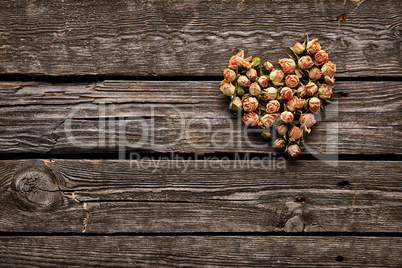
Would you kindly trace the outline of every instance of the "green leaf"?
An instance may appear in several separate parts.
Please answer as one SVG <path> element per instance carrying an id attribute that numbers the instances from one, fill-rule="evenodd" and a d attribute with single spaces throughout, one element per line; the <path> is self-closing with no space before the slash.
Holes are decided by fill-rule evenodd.
<path id="1" fill-rule="evenodd" d="M 305 109 L 308 109 L 309 105 L 309 103 L 308 105 L 309 99 L 306 99 L 303 106 Z"/>
<path id="2" fill-rule="evenodd" d="M 325 103 L 331 103 L 330 99 L 326 98 L 328 99 L 323 99 L 327 102 Z"/>
<path id="3" fill-rule="evenodd" d="M 254 64 L 254 66 L 257 66 L 261 63 L 261 59 L 257 57 L 254 57 L 256 58 L 252 58 L 254 59 L 252 60 Z"/>

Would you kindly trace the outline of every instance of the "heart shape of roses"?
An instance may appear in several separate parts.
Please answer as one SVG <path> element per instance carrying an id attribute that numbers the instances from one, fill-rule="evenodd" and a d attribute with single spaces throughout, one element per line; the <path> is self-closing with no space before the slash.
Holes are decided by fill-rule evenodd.
<path id="1" fill-rule="evenodd" d="M 262 63 L 260 58 L 244 57 L 244 50 L 230 58 L 228 68 L 223 71 L 224 79 L 221 83 L 220 90 L 225 95 L 231 97 L 229 109 L 235 112 L 242 112 L 242 120 L 248 127 L 258 127 L 263 129 L 261 134 L 264 139 L 273 136 L 269 129 L 274 128 L 276 139 L 274 144 L 277 149 L 285 148 L 286 152 L 292 157 L 297 157 L 301 150 L 301 144 L 307 134 L 311 133 L 311 127 L 317 122 L 314 115 L 323 109 L 322 101 L 329 102 L 332 92 L 332 86 L 334 82 L 334 76 L 337 66 L 329 60 L 327 49 L 323 50 L 317 39 L 309 41 L 308 36 L 303 43 L 297 43 L 291 48 L 292 54 L 288 58 L 278 59 L 280 68 L 275 69 L 273 63 L 269 61 Z"/>

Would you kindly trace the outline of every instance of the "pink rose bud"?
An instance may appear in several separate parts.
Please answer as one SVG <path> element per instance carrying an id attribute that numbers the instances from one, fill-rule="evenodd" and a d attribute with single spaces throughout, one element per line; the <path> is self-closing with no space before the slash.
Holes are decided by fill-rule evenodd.
<path id="1" fill-rule="evenodd" d="M 272 63 L 270 62 L 265 62 L 263 65 L 264 69 L 268 71 L 272 70 L 274 67 Z"/>
<path id="2" fill-rule="evenodd" d="M 321 71 L 324 76 L 326 76 L 333 77 L 336 71 L 336 65 L 334 64 L 330 61 L 329 61 L 321 67 Z"/>
<path id="3" fill-rule="evenodd" d="M 283 71 L 279 70 L 272 70 L 270 74 L 269 78 L 275 86 L 279 86 L 283 85 L 283 82 L 282 82 L 284 75 Z"/>
<path id="4" fill-rule="evenodd" d="M 243 87 L 249 87 L 250 85 L 250 80 L 245 76 L 243 75 L 239 77 L 237 81 L 239 83 L 237 84 Z"/>
<path id="5" fill-rule="evenodd" d="M 274 143 L 276 148 L 278 149 L 283 148 L 286 144 L 285 140 L 281 138 L 277 138 L 279 139 L 276 139 Z"/>
<path id="6" fill-rule="evenodd" d="M 223 73 L 224 77 L 224 81 L 229 82 L 233 82 L 236 78 L 236 74 L 233 70 L 229 69 L 225 69 Z"/>
<path id="7" fill-rule="evenodd" d="M 233 111 L 236 111 L 242 108 L 242 102 L 239 97 L 235 96 L 237 97 L 233 97 L 231 103 L 229 105 L 229 109 Z"/>
<path id="8" fill-rule="evenodd" d="M 298 155 L 301 151 L 298 145 L 297 144 L 294 144 L 290 145 L 287 149 L 288 154 L 292 157 L 297 157 Z"/>
<path id="9" fill-rule="evenodd" d="M 330 98 L 332 94 L 332 90 L 331 86 L 324 84 L 320 86 L 319 91 L 320 92 L 321 92 L 320 96 L 318 96 L 322 99 L 328 99 Z"/>
<path id="10" fill-rule="evenodd" d="M 293 96 L 293 92 L 290 88 L 286 87 L 282 88 L 282 89 L 280 93 L 281 97 L 285 100 L 290 100 Z"/>
<path id="11" fill-rule="evenodd" d="M 258 82 L 261 87 L 266 88 L 268 85 L 269 80 L 267 76 L 261 76 L 258 78 Z"/>
<path id="12" fill-rule="evenodd" d="M 315 80 L 319 80 L 322 76 L 321 71 L 317 68 L 313 68 L 309 71 L 309 75 L 308 73 L 310 79 Z"/>
<path id="13" fill-rule="evenodd" d="M 319 111 L 320 110 L 321 102 L 318 98 L 314 97 L 309 100 L 309 108 L 312 113 L 315 113 Z"/>
<path id="14" fill-rule="evenodd" d="M 272 100 L 268 102 L 266 106 L 266 111 L 270 114 L 272 114 L 278 112 L 280 108 L 280 103 L 276 100 Z"/>
<path id="15" fill-rule="evenodd" d="M 294 126 L 289 130 L 289 140 L 291 141 L 295 141 L 301 138 L 303 132 L 301 128 Z"/>
<path id="16" fill-rule="evenodd" d="M 330 77 L 326 75 L 324 77 L 326 83 L 329 83 L 327 84 L 332 85 L 335 81 L 334 77 Z"/>
<path id="17" fill-rule="evenodd" d="M 262 128 L 268 128 L 273 125 L 277 118 L 277 116 L 273 114 L 266 114 L 260 118 L 259 126 Z"/>
<path id="18" fill-rule="evenodd" d="M 251 84 L 249 88 L 249 93 L 254 96 L 258 96 L 261 92 L 261 89 L 257 82 L 255 82 Z"/>
<path id="19" fill-rule="evenodd" d="M 306 91 L 307 95 L 311 96 L 315 96 L 313 95 L 317 92 L 318 88 L 317 85 L 313 82 L 310 81 L 305 87 L 306 87 Z"/>
<path id="20" fill-rule="evenodd" d="M 298 98 L 295 96 L 294 95 L 291 99 L 286 102 L 286 106 L 288 110 L 292 112 L 296 110 L 296 106 L 298 102 Z"/>
<path id="21" fill-rule="evenodd" d="M 258 106 L 258 100 L 256 98 L 248 96 L 244 97 L 243 97 L 242 101 L 243 105 L 243 110 L 250 113 L 256 110 L 257 110 Z"/>
<path id="22" fill-rule="evenodd" d="M 226 83 L 228 82 L 223 81 L 221 86 L 220 89 L 223 94 L 227 96 L 231 96 L 235 94 L 236 88 L 230 83 Z"/>
<path id="23" fill-rule="evenodd" d="M 275 100 L 277 96 L 277 91 L 274 87 L 270 87 L 266 89 L 265 89 L 262 94 L 263 101 L 264 100 L 268 101 L 271 100 Z"/>
<path id="24" fill-rule="evenodd" d="M 294 117 L 294 116 L 291 112 L 287 111 L 285 111 L 281 113 L 281 120 L 285 123 L 289 123 L 293 121 Z"/>
<path id="25" fill-rule="evenodd" d="M 256 126 L 259 122 L 259 116 L 255 113 L 246 113 L 242 118 L 243 123 L 248 126 L 252 126 L 250 127 Z"/>
<path id="26" fill-rule="evenodd" d="M 315 65 L 318 66 L 319 66 L 326 63 L 328 61 L 328 57 L 327 53 L 323 50 L 321 50 L 317 52 L 314 57 L 315 57 Z"/>
<path id="27" fill-rule="evenodd" d="M 305 48 L 305 46 L 304 45 L 300 43 L 296 43 L 293 48 L 294 49 L 292 49 L 294 53 L 298 54 L 302 54 L 304 52 Z"/>
<path id="28" fill-rule="evenodd" d="M 284 73 L 290 75 L 288 74 L 293 74 L 295 70 L 296 65 L 293 59 L 283 58 L 285 59 L 278 59 L 278 61 L 280 65 L 281 66 Z"/>
<path id="29" fill-rule="evenodd" d="M 276 132 L 277 130 L 278 135 L 283 136 L 287 133 L 288 129 L 286 125 L 281 125 L 276 127 Z"/>
<path id="30" fill-rule="evenodd" d="M 306 95 L 307 91 L 307 90 L 306 86 L 302 85 L 297 89 L 297 96 L 300 97 L 304 97 Z"/>
<path id="31" fill-rule="evenodd" d="M 296 105 L 296 109 L 302 109 L 304 105 L 305 100 L 303 99 L 298 99 Z"/>
<path id="32" fill-rule="evenodd" d="M 316 122 L 316 121 L 313 114 L 307 113 L 306 114 L 302 114 L 299 119 L 299 121 L 301 125 L 305 132 L 309 134 L 311 132 L 311 128 Z"/>
<path id="33" fill-rule="evenodd" d="M 252 81 L 253 81 L 257 78 L 258 74 L 257 76 L 257 71 L 255 69 L 251 68 L 252 69 L 248 69 L 246 73 L 246 76 Z"/>
<path id="34" fill-rule="evenodd" d="M 295 75 L 287 75 L 285 81 L 286 81 L 286 85 L 291 88 L 295 88 L 299 83 L 299 78 Z"/>
<path id="35" fill-rule="evenodd" d="M 314 65 L 314 63 L 310 56 L 305 56 L 301 57 L 298 61 L 298 65 L 302 70 L 306 70 L 310 68 Z"/>
<path id="36" fill-rule="evenodd" d="M 311 54 L 314 54 L 318 52 L 318 50 L 319 52 L 321 48 L 320 44 L 316 41 L 319 41 L 316 39 L 308 42 L 306 47 L 308 52 Z"/>
<path id="37" fill-rule="evenodd" d="M 228 68 L 230 68 L 234 70 L 237 70 L 239 66 L 240 65 L 241 65 L 244 59 L 244 51 L 242 50 L 236 55 L 231 57 L 230 59 Z"/>

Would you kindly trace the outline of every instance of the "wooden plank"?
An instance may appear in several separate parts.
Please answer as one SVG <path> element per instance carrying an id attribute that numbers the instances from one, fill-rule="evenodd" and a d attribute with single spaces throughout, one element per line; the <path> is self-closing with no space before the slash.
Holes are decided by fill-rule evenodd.
<path id="1" fill-rule="evenodd" d="M 51 84 L 32 82 L 0 82 L 0 152 L 5 153 L 116 153 L 123 150 L 137 152 L 180 152 L 185 153 L 202 152 L 206 153 L 221 152 L 251 152 L 264 153 L 277 151 L 271 144 L 260 137 L 260 130 L 256 133 L 248 133 L 238 117 L 228 110 L 228 97 L 219 97 L 219 81 L 106 81 L 102 82 L 79 84 Z M 303 153 L 328 154 L 400 154 L 401 134 L 400 127 L 401 123 L 400 110 L 402 82 L 339 82 L 334 92 L 333 104 L 329 104 L 311 133 L 307 138 L 306 146 L 312 150 L 303 150 Z"/>
<path id="2" fill-rule="evenodd" d="M 304 0 L 292 3 L 291 9 L 287 1 L 207 1 L 203 0 L 193 1 L 130 1 L 124 0 L 114 1 L 112 6 L 108 0 L 81 3 L 71 0 L 53 2 L 41 1 L 0 1 L 0 74 L 64 75 L 198 75 L 219 76 L 221 67 L 225 67 L 230 56 L 242 49 L 249 55 L 259 55 L 266 60 L 274 60 L 287 56 L 286 48 L 303 39 L 306 32 L 313 38 L 318 38 L 324 45 L 329 47 L 341 77 L 370 76 L 401 76 L 402 72 L 400 52 L 401 48 L 402 2 L 393 0 L 374 0 L 370 1 L 338 0 L 329 2 Z M 347 14 L 348 21 L 340 22 L 337 17 Z"/>
<path id="3" fill-rule="evenodd" d="M 229 160 L 216 158 L 209 160 L 171 160 L 145 159 L 137 161 L 105 160 L 0 160 L 0 231 L 10 232 L 87 233 L 198 232 L 399 232 L 402 226 L 401 209 L 402 196 L 401 161 L 342 161 L 338 162 L 304 161 L 287 162 L 279 158 L 269 160 Z"/>
<path id="4" fill-rule="evenodd" d="M 5 236 L 0 238 L 0 257 L 3 266 L 12 267 L 47 267 L 51 266 L 86 267 L 131 267 L 135 266 L 160 267 L 337 267 L 341 266 L 352 267 L 399 267 L 402 262 L 400 251 L 402 241 L 401 237 L 324 237 L 314 236 L 310 237 L 268 236 L 157 236 L 111 236 L 71 237 L 67 236 L 35 237 L 28 236 L 16 237 Z"/>

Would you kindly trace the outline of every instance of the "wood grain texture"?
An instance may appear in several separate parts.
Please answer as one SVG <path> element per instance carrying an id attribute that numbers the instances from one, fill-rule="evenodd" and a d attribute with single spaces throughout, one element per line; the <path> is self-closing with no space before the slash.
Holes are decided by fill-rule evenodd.
<path id="1" fill-rule="evenodd" d="M 260 131 L 249 133 L 239 118 L 228 110 L 228 98 L 219 96 L 219 81 L 117 81 L 113 80 L 95 83 L 71 84 L 50 84 L 34 82 L 0 82 L 0 152 L 5 153 L 115 153 L 125 150 L 129 152 L 179 152 L 183 153 L 244 152 L 277 152 L 271 144 L 260 137 Z M 318 123 L 307 138 L 306 146 L 311 150 L 303 150 L 303 153 L 325 154 L 400 154 L 401 136 L 401 102 L 402 82 L 339 82 L 334 90 L 333 101 L 317 119 Z"/>
<path id="2" fill-rule="evenodd" d="M 131 267 L 135 266 L 160 267 L 342 267 L 399 267 L 402 262 L 400 251 L 402 241 L 401 237 L 282 237 L 274 236 L 270 237 L 256 236 L 206 236 L 202 237 L 192 236 L 177 237 L 169 236 L 115 236 L 73 237 L 63 236 L 41 237 L 7 237 L 0 237 L 0 257 L 3 265 L 10 267 L 52 267 L 56 266 L 81 267 Z M 343 258 L 342 262 L 335 261 L 338 256 Z"/>
<path id="3" fill-rule="evenodd" d="M 197 75 L 219 76 L 229 57 L 243 48 L 248 55 L 259 55 L 266 60 L 274 60 L 287 56 L 286 48 L 303 39 L 306 32 L 313 38 L 317 38 L 332 52 L 331 57 L 338 67 L 339 75 L 344 77 L 369 76 L 402 76 L 401 47 L 402 1 L 386 0 L 358 1 L 354 0 L 318 1 L 305 0 L 294 2 L 290 8 L 288 1 L 208 1 L 204 0 L 150 1 L 114 1 L 112 5 L 108 0 L 79 2 L 72 0 L 51 2 L 27 0 L 23 1 L 0 1 L 0 74 L 62 75 L 83 75 L 87 74 L 104 75 Z M 338 17 L 345 13 L 349 20 L 339 23 Z"/>
<path id="4" fill-rule="evenodd" d="M 228 160 L 222 159 L 200 160 L 163 160 L 151 159 L 138 161 L 106 160 L 56 160 L 0 160 L 0 231 L 15 232 L 84 233 L 205 232 L 399 232 L 402 226 L 401 209 L 402 200 L 401 163 L 394 161 L 346 161 L 325 163 L 313 161 L 256 160 Z M 47 166 L 57 186 L 56 192 L 52 185 L 42 186 L 41 181 L 31 181 L 17 192 L 12 186 L 20 177 L 21 170 L 36 168 L 40 170 Z M 64 198 L 61 202 L 55 199 L 55 192 Z M 24 205 L 28 196 L 31 206 Z M 42 202 L 52 197 L 52 202 Z"/>

